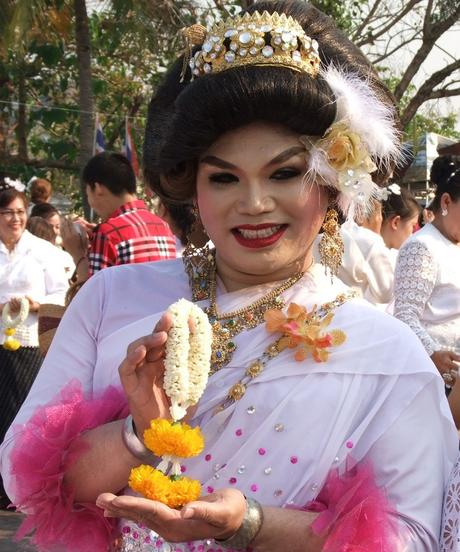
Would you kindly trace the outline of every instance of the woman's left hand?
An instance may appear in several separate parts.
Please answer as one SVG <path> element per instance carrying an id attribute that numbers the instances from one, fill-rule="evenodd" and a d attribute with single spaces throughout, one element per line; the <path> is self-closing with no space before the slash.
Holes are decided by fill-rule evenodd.
<path id="1" fill-rule="evenodd" d="M 168 542 L 183 542 L 215 538 L 220 539 L 226 539 L 233 535 L 241 526 L 246 510 L 246 501 L 243 494 L 235 489 L 223 489 L 186 505 L 180 510 L 172 509 L 162 503 L 139 497 L 127 496 L 118 496 L 108 493 L 101 494 L 96 501 L 97 506 L 104 509 L 104 516 L 109 517 L 124 518 L 143 524 L 157 533 Z"/>

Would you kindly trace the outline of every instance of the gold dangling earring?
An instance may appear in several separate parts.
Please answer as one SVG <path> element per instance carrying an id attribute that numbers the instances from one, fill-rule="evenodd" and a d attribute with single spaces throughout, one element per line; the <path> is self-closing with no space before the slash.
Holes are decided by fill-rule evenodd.
<path id="1" fill-rule="evenodd" d="M 337 275 L 342 262 L 344 251 L 344 243 L 340 231 L 340 226 L 338 220 L 338 214 L 336 210 L 332 208 L 329 208 L 323 223 L 323 233 L 319 245 L 320 262 L 326 269 L 326 273 L 329 268 L 332 277 Z"/>
<path id="2" fill-rule="evenodd" d="M 215 272 L 215 258 L 208 245 L 209 237 L 205 229 L 202 224 L 197 207 L 193 204 L 192 211 L 194 216 L 194 220 L 186 236 L 187 243 L 182 258 L 185 270 L 189 278 L 189 283 L 192 293 L 192 300 L 195 302 L 209 298 L 209 283 Z"/>

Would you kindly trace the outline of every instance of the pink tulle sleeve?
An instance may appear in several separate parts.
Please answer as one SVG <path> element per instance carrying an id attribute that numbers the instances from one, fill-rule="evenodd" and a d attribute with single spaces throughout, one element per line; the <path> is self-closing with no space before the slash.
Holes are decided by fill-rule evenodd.
<path id="1" fill-rule="evenodd" d="M 77 438 L 85 431 L 127 415 L 127 405 L 123 392 L 113 387 L 90 399 L 84 397 L 79 381 L 71 381 L 61 392 L 58 398 L 47 405 L 38 409 L 27 423 L 17 429 L 18 435 L 11 454 L 11 469 L 16 507 L 28 515 L 19 529 L 16 539 L 20 539 L 33 532 L 32 542 L 40 551 L 85 552 L 106 552 L 115 528 L 115 521 L 103 517 L 102 511 L 93 504 L 87 503 L 76 504 L 73 500 L 73 490 L 64 486 L 63 481 L 64 473 L 86 448 Z"/>
<path id="2" fill-rule="evenodd" d="M 394 552 L 401 549 L 401 545 L 405 541 L 397 522 L 397 512 L 391 505 L 384 490 L 376 485 L 372 468 L 369 463 L 357 464 L 353 469 L 341 476 L 334 470 L 330 472 L 323 488 L 315 501 L 306 505 L 305 510 L 320 513 L 311 526 L 313 531 L 316 535 L 327 535 L 323 548 L 323 552 Z"/>

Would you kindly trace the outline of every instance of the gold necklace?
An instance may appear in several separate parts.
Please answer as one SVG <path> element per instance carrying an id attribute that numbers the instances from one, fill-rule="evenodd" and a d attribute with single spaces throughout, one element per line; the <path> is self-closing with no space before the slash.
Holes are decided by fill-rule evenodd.
<path id="1" fill-rule="evenodd" d="M 279 355 L 281 351 L 279 344 L 282 338 L 282 336 L 267 346 L 261 356 L 251 362 L 245 371 L 244 375 L 238 382 L 231 386 L 223 403 L 215 409 L 215 413 L 222 411 L 233 403 L 240 400 L 245 394 L 249 383 L 261 374 L 269 361 Z M 325 303 L 311 313 L 310 324 L 316 324 L 324 319 L 330 313 L 342 305 L 349 300 L 358 296 L 354 290 L 346 293 L 340 294 L 332 301 Z"/>
<path id="2" fill-rule="evenodd" d="M 237 347 L 233 338 L 244 330 L 255 328 L 264 321 L 264 315 L 267 310 L 274 309 L 280 310 L 284 308 L 284 300 L 280 295 L 301 279 L 305 272 L 296 274 L 271 291 L 248 306 L 237 310 L 225 313 L 219 313 L 217 308 L 216 295 L 217 284 L 216 279 L 216 271 L 214 266 L 209 287 L 210 306 L 204 309 L 207 314 L 212 327 L 213 335 L 213 341 L 210 376 L 230 362 Z"/>

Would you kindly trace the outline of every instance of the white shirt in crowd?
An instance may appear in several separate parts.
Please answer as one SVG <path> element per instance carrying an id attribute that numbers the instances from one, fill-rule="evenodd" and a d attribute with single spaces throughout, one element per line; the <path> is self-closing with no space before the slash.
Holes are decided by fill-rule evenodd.
<path id="1" fill-rule="evenodd" d="M 400 249 L 395 272 L 395 293 L 394 316 L 408 324 L 420 339 L 429 355 L 438 350 L 449 350 L 460 353 L 460 248 L 442 235 L 431 223 L 414 234 Z"/>
<path id="2" fill-rule="evenodd" d="M 9 251 L 0 240 L 0 303 L 4 303 L 15 297 L 28 296 L 39 303 L 64 304 L 65 294 L 69 286 L 68 281 L 69 275 L 65 272 L 61 254 L 56 247 L 49 242 L 32 235 L 29 231 L 25 230 L 13 251 Z M 23 325 L 17 329 L 16 335 L 23 346 L 38 346 L 38 313 L 30 313 Z M 1 344 L 5 338 L 1 321 Z"/>

